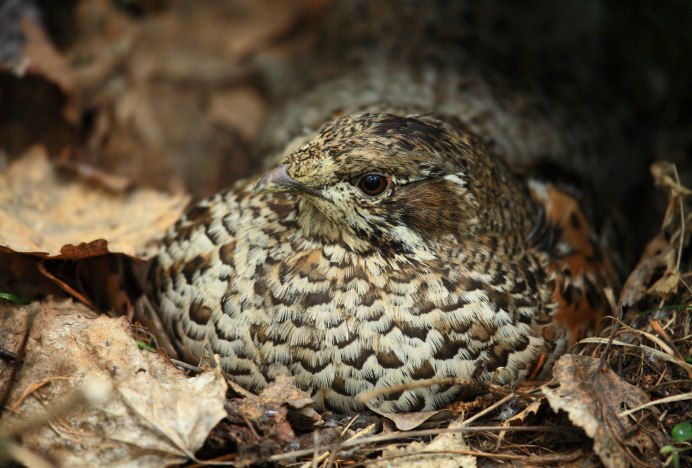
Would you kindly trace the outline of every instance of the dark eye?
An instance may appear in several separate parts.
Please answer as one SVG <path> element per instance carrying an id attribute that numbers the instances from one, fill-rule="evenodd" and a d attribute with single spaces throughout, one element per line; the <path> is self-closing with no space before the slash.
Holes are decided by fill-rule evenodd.
<path id="1" fill-rule="evenodd" d="M 388 182 L 386 177 L 382 175 L 376 174 L 369 174 L 362 177 L 361 178 L 358 183 L 358 187 L 367 195 L 371 196 L 375 196 L 381 194 L 387 188 Z"/>

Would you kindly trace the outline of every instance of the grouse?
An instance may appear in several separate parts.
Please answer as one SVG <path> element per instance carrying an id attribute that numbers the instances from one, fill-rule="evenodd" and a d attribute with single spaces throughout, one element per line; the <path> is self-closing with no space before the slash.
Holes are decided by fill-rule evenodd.
<path id="1" fill-rule="evenodd" d="M 366 405 L 390 412 L 433 410 L 450 403 L 464 390 L 463 379 L 506 384 L 541 374 L 605 312 L 602 289 L 615 283 L 615 273 L 578 196 L 559 184 L 512 171 L 472 129 L 456 117 L 439 113 L 359 112 L 334 117 L 259 179 L 244 180 L 192 207 L 169 231 L 151 270 L 153 296 L 168 331 L 179 351 L 188 361 L 216 353 L 232 381 L 257 392 L 281 374 L 294 376 L 297 385 L 311 392 L 318 407 L 349 414 L 367 408 L 355 397 L 370 390 L 384 390 Z M 404 388 L 400 385 L 425 380 L 430 384 Z"/>

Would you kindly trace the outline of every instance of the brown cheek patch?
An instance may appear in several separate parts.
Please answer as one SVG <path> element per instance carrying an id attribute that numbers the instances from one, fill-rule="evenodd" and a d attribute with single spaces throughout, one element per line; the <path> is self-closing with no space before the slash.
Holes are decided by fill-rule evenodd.
<path id="1" fill-rule="evenodd" d="M 394 213 L 398 213 L 400 218 L 409 226 L 419 231 L 430 234 L 437 235 L 456 231 L 463 216 L 459 201 L 460 194 L 454 183 L 442 180 L 437 181 L 428 181 L 411 184 L 402 188 L 392 197 L 389 207 Z"/>

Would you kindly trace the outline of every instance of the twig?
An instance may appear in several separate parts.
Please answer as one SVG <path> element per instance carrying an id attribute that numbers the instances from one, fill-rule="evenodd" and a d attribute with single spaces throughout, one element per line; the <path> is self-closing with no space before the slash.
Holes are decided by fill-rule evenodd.
<path id="1" fill-rule="evenodd" d="M 692 365 L 688 364 L 684 361 L 673 356 L 671 356 L 663 352 L 645 345 L 635 345 L 619 341 L 620 340 L 613 340 L 597 337 L 589 337 L 581 340 L 580 343 L 604 344 L 610 342 L 614 345 L 639 349 L 650 353 L 661 359 L 678 365 L 684 369 L 692 376 Z"/>
<path id="2" fill-rule="evenodd" d="M 603 291 L 610 306 L 612 311 L 616 314 L 612 327 L 611 333 L 601 358 L 600 367 L 603 369 L 606 365 L 614 340 L 618 330 L 618 326 L 623 317 L 623 305 L 622 301 L 615 302 L 614 294 L 612 288 L 605 288 Z"/>
<path id="3" fill-rule="evenodd" d="M 686 379 L 679 379 L 675 380 L 671 380 L 654 385 L 648 388 L 647 392 L 653 392 L 654 390 L 658 390 L 661 386 L 662 387 L 680 384 L 691 385 L 692 385 L 692 380 Z"/>
<path id="4" fill-rule="evenodd" d="M 549 431 L 567 433 L 573 433 L 579 431 L 575 428 L 570 427 L 552 426 L 503 427 L 501 426 L 476 426 L 474 427 L 465 427 L 441 429 L 434 429 L 404 432 L 398 432 L 390 434 L 382 434 L 355 440 L 350 439 L 342 443 L 340 447 L 345 448 L 372 443 L 376 443 L 404 439 L 437 435 L 445 433 L 472 433 L 494 431 L 527 432 L 542 432 Z M 310 448 L 271 456 L 266 461 L 276 461 L 294 458 L 312 454 L 314 449 Z M 318 450 L 327 450 L 331 447 L 326 445 L 318 448 Z"/>
<path id="5" fill-rule="evenodd" d="M 538 456 L 532 455 L 526 456 L 522 455 L 493 453 L 471 450 L 457 449 L 459 450 L 426 450 L 408 453 L 402 453 L 390 456 L 380 457 L 375 460 L 364 463 L 364 466 L 382 461 L 411 456 L 444 454 L 457 455 L 467 455 L 471 456 L 493 458 L 505 460 L 528 461 L 532 466 L 543 463 L 552 463 L 562 461 L 573 461 L 583 454 L 580 452 L 573 452 L 563 455 L 554 455 Z"/>
<path id="6" fill-rule="evenodd" d="M 17 357 L 17 354 L 3 348 L 0 348 L 0 358 L 16 361 Z"/>
<path id="7" fill-rule="evenodd" d="M 515 397 L 515 393 L 511 393 L 492 405 L 476 414 L 472 417 L 462 422 L 460 426 L 465 426 L 491 412 L 500 406 L 504 404 Z"/>
<path id="8" fill-rule="evenodd" d="M 339 438 L 332 446 L 329 450 L 323 452 L 322 454 L 318 455 L 319 451 L 319 446 L 317 436 L 315 438 L 313 450 L 312 466 L 316 467 L 317 462 L 329 457 L 329 459 L 326 465 L 330 467 L 340 449 L 342 440 Z M 375 423 L 370 424 L 370 425 L 354 434 L 349 440 L 352 441 L 359 438 L 363 435 L 366 434 L 375 428 Z M 301 468 L 308 468 L 310 462 L 303 464 Z M 341 434 L 342 437 L 348 427 L 348 425 Z M 354 417 L 349 424 L 357 419 L 357 415 L 355 419 Z M 316 430 L 313 434 L 317 434 Z"/>
<path id="9" fill-rule="evenodd" d="M 22 393 L 14 402 L 11 407 L 11 410 L 16 412 L 21 405 L 28 396 L 37 391 L 44 386 L 49 384 L 55 381 L 62 380 L 69 380 L 69 377 L 61 376 L 57 376 L 53 377 L 50 377 L 36 381 L 29 385 L 27 387 Z"/>
<path id="10" fill-rule="evenodd" d="M 684 248 L 685 232 L 686 228 L 686 221 L 684 205 L 684 197 L 678 192 L 677 196 L 679 204 L 681 222 L 680 220 L 680 238 L 677 255 L 676 264 L 676 271 L 679 271 L 683 252 Z M 676 165 L 672 166 L 675 182 L 679 188 L 681 185 Z"/>
<path id="11" fill-rule="evenodd" d="M 418 388 L 429 387 L 435 385 L 446 385 L 463 384 L 469 382 L 469 378 L 450 377 L 452 378 L 439 378 L 429 379 L 406 383 L 382 388 L 378 388 L 370 391 L 361 393 L 356 397 L 356 401 L 363 404 L 381 395 L 385 395 Z"/>
<path id="12" fill-rule="evenodd" d="M 653 401 L 644 404 L 639 406 L 622 412 L 618 414 L 619 417 L 623 417 L 643 409 L 660 404 L 670 403 L 680 401 L 688 400 L 692 400 L 692 392 L 688 392 L 690 393 L 686 393 L 663 398 Z"/>
<path id="13" fill-rule="evenodd" d="M 83 294 L 74 288 L 66 282 L 57 277 L 47 270 L 44 261 L 37 262 L 37 268 L 39 272 L 63 290 L 87 306 L 93 310 L 99 310 L 95 306 L 93 302 Z"/>
<path id="14" fill-rule="evenodd" d="M 169 358 L 173 365 L 184 370 L 187 370 L 194 373 L 199 374 L 203 372 L 203 369 L 197 366 L 192 365 L 176 359 Z"/>
<path id="15" fill-rule="evenodd" d="M 53 465 L 26 448 L 11 442 L 6 445 L 7 454 L 10 458 L 26 466 L 34 468 L 52 468 Z M 1 457 L 0 461 L 2 461 Z"/>

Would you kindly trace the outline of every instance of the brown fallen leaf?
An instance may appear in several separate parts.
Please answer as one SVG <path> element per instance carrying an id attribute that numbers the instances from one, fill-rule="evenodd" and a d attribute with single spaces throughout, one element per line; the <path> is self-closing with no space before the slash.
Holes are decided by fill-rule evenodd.
<path id="1" fill-rule="evenodd" d="M 624 409 L 637 407 L 650 400 L 643 390 L 626 382 L 609 369 L 603 369 L 600 359 L 583 356 L 568 354 L 562 356 L 554 366 L 553 373 L 560 387 L 554 389 L 547 385 L 543 385 L 542 390 L 554 411 L 562 410 L 566 412 L 574 425 L 581 427 L 593 441 L 593 449 L 606 467 L 623 467 L 642 462 L 656 464 L 658 460 L 656 447 L 661 446 L 661 440 L 654 440 L 658 433 L 655 429 L 656 419 L 647 416 L 658 412 L 655 408 L 639 413 L 636 418 L 618 416 Z"/>
<path id="2" fill-rule="evenodd" d="M 260 132 L 265 116 L 265 104 L 261 95 L 252 86 L 236 87 L 231 90 L 215 94 L 210 101 L 208 117 L 212 123 L 221 125 L 236 129 L 244 141 L 254 141 Z"/>
<path id="3" fill-rule="evenodd" d="M 666 239 L 664 233 L 658 233 L 649 243 L 645 249 L 638 263 L 634 269 L 629 275 L 624 285 L 620 296 L 620 300 L 624 306 L 632 306 L 636 304 L 644 298 L 649 290 L 649 286 L 654 280 L 654 275 L 658 273 L 666 268 L 670 258 L 675 257 L 675 252 Z"/>
<path id="4" fill-rule="evenodd" d="M 83 388 L 88 377 L 96 376 L 113 386 L 110 398 L 98 407 L 79 406 L 45 426 L 21 432 L 19 436 L 24 447 L 49 458 L 63 466 L 102 466 L 106 465 L 157 466 L 183 462 L 202 446 L 209 432 L 226 414 L 224 407 L 226 384 L 220 370 L 208 370 L 194 378 L 187 378 L 161 355 L 137 349 L 126 319 L 114 319 L 104 316 L 90 318 L 92 313 L 82 305 L 67 300 L 32 304 L 26 307 L 10 306 L 13 315 L 22 316 L 32 307 L 40 307 L 28 344 L 20 376 L 10 395 L 9 406 L 17 405 L 16 412 L 4 412 L 0 427 L 11 428 L 32 419 L 37 419 Z"/>
<path id="5" fill-rule="evenodd" d="M 39 146 L 31 149 L 19 160 L 10 165 L 0 176 L 0 249 L 52 258 L 74 259 L 100 255 L 110 252 L 121 253 L 134 257 L 149 258 L 153 252 L 151 241 L 162 236 L 165 231 L 181 214 L 188 200 L 186 196 L 165 194 L 145 189 L 117 194 L 78 180 L 64 178 L 56 172 L 48 160 L 45 149 Z"/>

